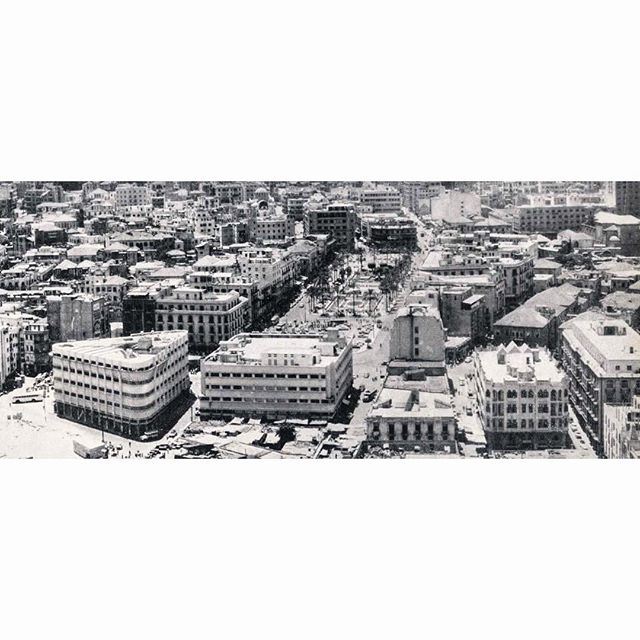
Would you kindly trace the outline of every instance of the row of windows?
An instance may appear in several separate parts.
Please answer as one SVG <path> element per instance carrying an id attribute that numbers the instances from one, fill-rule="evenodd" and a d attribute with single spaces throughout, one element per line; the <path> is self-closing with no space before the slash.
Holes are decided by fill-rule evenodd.
<path id="1" fill-rule="evenodd" d="M 296 379 L 326 379 L 326 374 L 310 374 L 302 373 L 298 374 L 292 373 L 285 374 L 263 373 L 219 372 L 213 371 L 205 371 L 204 376 L 215 378 L 219 377 L 226 378 L 263 378 Z"/>
<path id="2" fill-rule="evenodd" d="M 218 397 L 214 398 L 209 398 L 209 402 L 228 402 L 254 404 L 272 404 L 276 403 L 280 404 L 285 403 L 284 399 L 278 399 L 271 397 L 260 398 L 260 397 Z M 289 398 L 285 402 L 289 404 L 294 404 L 298 403 L 303 404 L 332 404 L 334 399 L 300 398 Z"/>

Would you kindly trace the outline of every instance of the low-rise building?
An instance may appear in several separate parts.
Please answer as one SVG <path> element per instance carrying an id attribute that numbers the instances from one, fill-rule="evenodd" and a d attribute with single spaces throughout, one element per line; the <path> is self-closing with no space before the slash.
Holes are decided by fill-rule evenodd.
<path id="1" fill-rule="evenodd" d="M 581 312 L 594 301 L 592 290 L 583 290 L 567 283 L 557 287 L 551 287 L 533 296 L 523 304 L 494 323 L 494 341 L 506 344 L 513 341 L 519 344 L 524 343 L 532 347 L 537 346 L 547 347 L 552 350 L 556 350 L 558 339 L 558 331 L 561 324 L 568 318 L 569 314 Z"/>
<path id="2" fill-rule="evenodd" d="M 434 393 L 412 389 L 384 388 L 366 418 L 367 440 L 373 444 L 388 444 L 395 447 L 402 447 L 414 451 L 455 453 L 457 449 L 456 444 L 456 422 L 453 404 L 449 393 Z"/>
<path id="3" fill-rule="evenodd" d="M 298 415 L 329 418 L 335 415 L 352 384 L 352 346 L 334 329 L 322 335 L 290 335 L 259 333 L 244 333 L 222 342 L 217 350 L 201 361 L 202 396 L 200 406 L 201 416 L 243 416 L 277 418 Z"/>
<path id="4" fill-rule="evenodd" d="M 535 349 L 525 345 L 518 347 L 514 342 L 506 346 L 479 351 L 474 354 L 474 372 L 479 414 L 485 433 L 488 448 L 492 450 L 516 450 L 562 448 L 569 445 L 568 428 L 568 383 L 565 375 L 546 349 Z"/>
<path id="5" fill-rule="evenodd" d="M 53 380 L 55 411 L 61 417 L 128 438 L 138 439 L 163 433 L 172 426 L 178 416 L 178 409 L 186 406 L 180 402 L 188 392 L 190 385 L 188 373 L 188 340 L 186 331 L 156 332 L 126 338 L 111 338 L 55 344 L 53 348 Z"/>

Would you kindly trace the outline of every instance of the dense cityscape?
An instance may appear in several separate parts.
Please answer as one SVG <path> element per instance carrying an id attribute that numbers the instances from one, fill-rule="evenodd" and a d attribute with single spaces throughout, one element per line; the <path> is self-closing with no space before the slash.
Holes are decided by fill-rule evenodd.
<path id="1" fill-rule="evenodd" d="M 636 458 L 640 447 L 640 182 L 104 182 L 0 182 L 0 413 L 0 457 L 15 458 L 594 458 Z"/>

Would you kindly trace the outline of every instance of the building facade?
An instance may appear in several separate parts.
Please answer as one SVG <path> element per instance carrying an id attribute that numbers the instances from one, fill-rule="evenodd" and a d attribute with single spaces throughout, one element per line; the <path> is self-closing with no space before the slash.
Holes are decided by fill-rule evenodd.
<path id="1" fill-rule="evenodd" d="M 583 424 L 598 453 L 602 453 L 604 448 L 603 436 L 604 412 L 604 403 L 630 403 L 633 394 L 640 394 L 640 335 L 622 320 L 603 317 L 591 317 L 588 313 L 562 324 L 562 362 L 569 380 L 569 395 L 573 408 Z"/>
<path id="2" fill-rule="evenodd" d="M 162 434 L 170 428 L 178 415 L 177 408 L 184 408 L 180 401 L 188 392 L 190 385 L 188 373 L 188 340 L 186 331 L 156 332 L 128 338 L 113 338 L 55 344 L 53 348 L 53 380 L 55 413 L 61 417 L 128 438 L 137 439 Z"/>
<path id="3" fill-rule="evenodd" d="M 488 448 L 492 450 L 524 450 L 554 448 L 562 448 L 569 445 L 568 426 L 568 383 L 566 375 L 556 364 L 547 350 L 531 348 L 525 345 L 519 347 L 512 343 L 507 346 L 502 345 L 497 348 L 479 351 L 474 356 L 474 377 L 478 406 L 478 413 L 484 429 Z"/>
<path id="4" fill-rule="evenodd" d="M 181 286 L 164 292 L 156 299 L 156 331 L 187 330 L 190 348 L 196 351 L 207 350 L 241 332 L 245 327 L 249 313 L 248 301 L 236 291 L 224 293 L 209 292 L 196 287 Z"/>
<path id="5" fill-rule="evenodd" d="M 331 330 L 323 335 L 241 334 L 221 343 L 218 349 L 201 361 L 201 396 L 200 411 L 202 416 L 242 416 L 274 418 L 298 415 L 329 418 L 335 415 L 352 384 L 353 377 L 351 344 L 336 332 Z"/>

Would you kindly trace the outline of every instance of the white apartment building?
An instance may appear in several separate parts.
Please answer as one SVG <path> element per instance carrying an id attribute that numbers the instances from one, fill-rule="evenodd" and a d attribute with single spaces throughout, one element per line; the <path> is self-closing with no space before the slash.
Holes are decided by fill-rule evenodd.
<path id="1" fill-rule="evenodd" d="M 113 308 L 121 308 L 123 299 L 126 293 L 129 282 L 127 279 L 120 276 L 87 276 L 79 288 L 81 292 L 104 298 Z"/>
<path id="2" fill-rule="evenodd" d="M 508 306 L 516 306 L 523 302 L 533 294 L 534 262 L 533 257 L 524 255 L 519 257 L 504 257 L 499 259 L 498 263 L 501 267 L 503 271 L 505 280 L 505 301 Z"/>
<path id="3" fill-rule="evenodd" d="M 177 418 L 179 409 L 185 406 L 179 401 L 185 397 L 190 385 L 188 373 L 188 340 L 186 331 L 152 332 L 124 338 L 99 339 L 56 344 L 53 348 L 53 372 L 55 411 L 61 417 L 128 438 L 138 439 L 144 436 L 165 432 Z"/>
<path id="4" fill-rule="evenodd" d="M 296 275 L 296 266 L 297 262 L 290 254 L 278 249 L 258 248 L 244 249 L 238 254 L 237 263 L 243 276 L 252 281 L 258 282 L 260 287 L 275 290 L 288 286 L 293 283 Z"/>
<path id="5" fill-rule="evenodd" d="M 152 190 L 146 186 L 140 186 L 132 184 L 119 184 L 114 191 L 115 204 L 117 208 L 126 207 L 138 207 L 152 204 Z"/>
<path id="6" fill-rule="evenodd" d="M 598 452 L 603 453 L 604 404 L 630 403 L 634 394 L 640 394 L 640 335 L 621 319 L 602 317 L 595 318 L 588 312 L 566 322 L 562 326 L 562 362 L 569 378 L 569 396 L 574 409 L 581 419 Z"/>
<path id="7" fill-rule="evenodd" d="M 396 212 L 401 210 L 402 202 L 402 197 L 398 189 L 388 186 L 381 186 L 371 189 L 367 189 L 363 188 L 358 191 L 358 196 L 360 204 L 364 206 L 370 206 L 372 213 L 387 212 Z"/>
<path id="8" fill-rule="evenodd" d="M 352 384 L 352 346 L 334 329 L 323 335 L 292 335 L 257 333 L 244 333 L 220 344 L 219 348 L 201 362 L 202 395 L 200 409 L 202 416 L 245 416 L 275 418 L 295 415 L 330 418 L 335 414 Z"/>
<path id="9" fill-rule="evenodd" d="M 246 298 L 239 295 L 237 291 L 222 293 L 209 292 L 197 287 L 180 286 L 166 291 L 156 300 L 156 330 L 161 331 L 184 330 L 188 332 L 189 346 L 196 350 L 209 349 L 239 333 L 247 327 L 251 316 L 249 304 Z"/>
<path id="10" fill-rule="evenodd" d="M 282 241 L 295 236 L 295 221 L 291 218 L 285 215 L 273 215 L 271 216 L 259 216 L 251 220 L 250 225 L 250 233 L 253 239 L 265 242 L 274 241 Z"/>
<path id="11" fill-rule="evenodd" d="M 508 345 L 476 352 L 474 356 L 474 374 L 479 416 L 484 429 L 488 447 L 493 450 L 520 450 L 562 448 L 568 446 L 568 379 L 546 349 L 531 348 L 526 345 L 518 346 L 513 342 Z"/>

